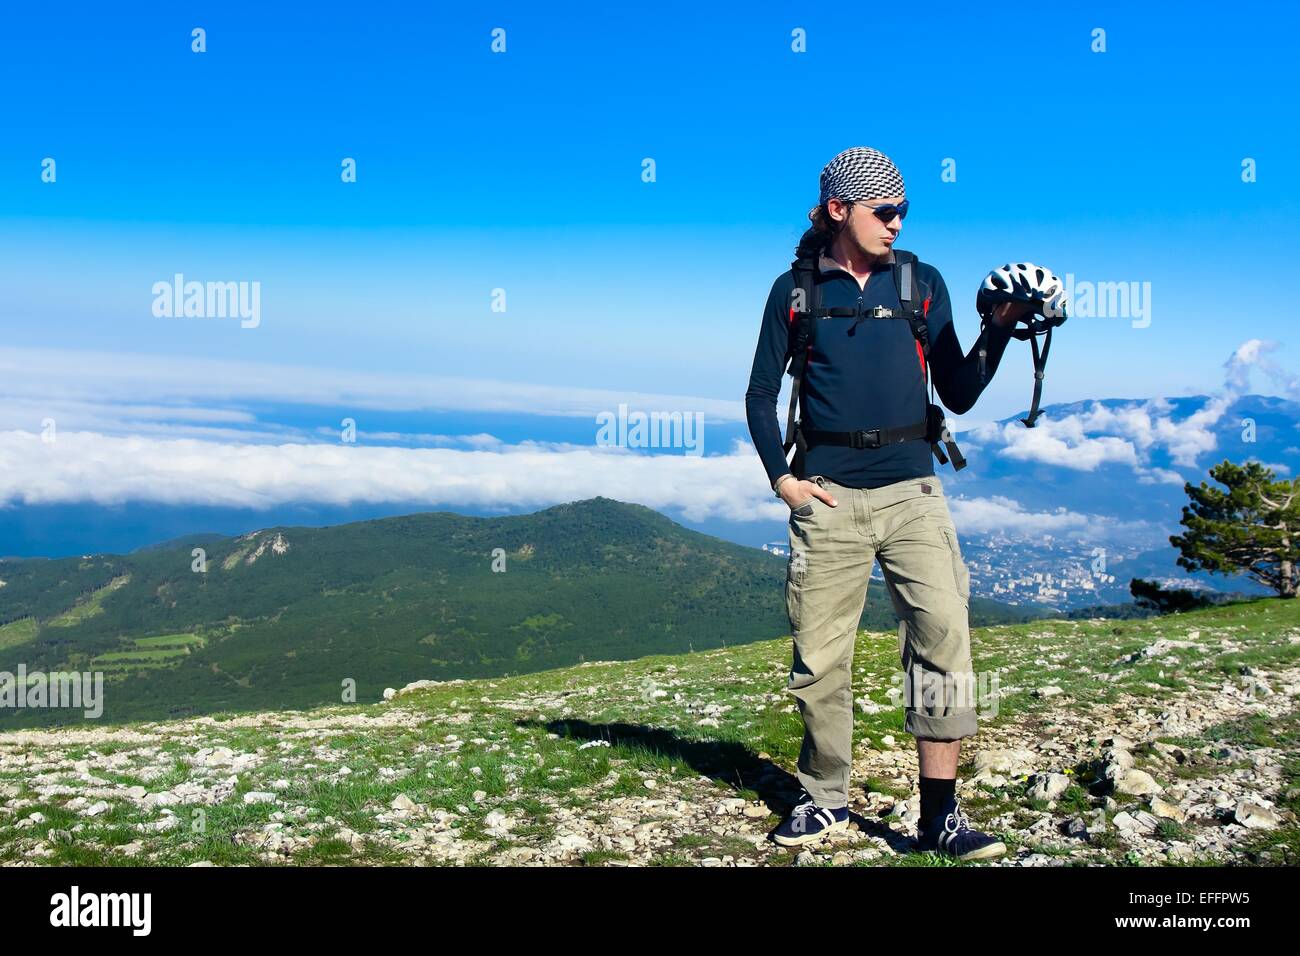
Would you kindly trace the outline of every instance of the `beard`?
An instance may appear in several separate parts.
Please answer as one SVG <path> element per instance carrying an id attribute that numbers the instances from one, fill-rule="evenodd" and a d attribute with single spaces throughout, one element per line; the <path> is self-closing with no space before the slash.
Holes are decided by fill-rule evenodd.
<path id="1" fill-rule="evenodd" d="M 887 259 L 893 247 L 878 237 L 868 237 L 864 239 L 853 235 L 851 239 L 853 245 L 860 256 L 869 260 L 882 260 Z"/>

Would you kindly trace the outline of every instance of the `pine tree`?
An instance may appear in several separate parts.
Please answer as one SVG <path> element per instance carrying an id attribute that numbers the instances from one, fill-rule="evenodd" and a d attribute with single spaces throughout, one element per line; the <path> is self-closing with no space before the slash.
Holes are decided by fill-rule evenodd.
<path id="1" fill-rule="evenodd" d="M 1300 554 L 1300 480 L 1278 481 L 1272 471 L 1256 461 L 1240 466 L 1226 460 L 1210 469 L 1210 476 L 1228 490 L 1201 485 L 1184 484 L 1191 503 L 1183 508 L 1182 525 L 1188 529 L 1184 534 L 1169 537 L 1172 544 L 1182 552 L 1177 564 L 1191 571 L 1202 570 L 1226 574 L 1243 573 L 1288 598 L 1297 596 Z"/>
<path id="2" fill-rule="evenodd" d="M 1206 606 L 1211 602 L 1204 596 L 1187 589 L 1164 589 L 1156 582 L 1133 577 L 1130 582 L 1130 592 L 1138 606 L 1154 610 L 1162 614 L 1174 612 L 1184 612 Z"/>

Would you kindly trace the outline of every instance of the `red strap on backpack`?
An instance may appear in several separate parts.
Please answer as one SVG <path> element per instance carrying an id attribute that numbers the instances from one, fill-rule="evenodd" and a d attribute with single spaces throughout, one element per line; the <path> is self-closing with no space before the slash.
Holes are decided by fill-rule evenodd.
<path id="1" fill-rule="evenodd" d="M 918 360 L 922 370 L 924 378 L 928 386 L 928 370 L 925 359 L 924 350 L 920 341 L 915 341 L 915 345 L 918 356 Z M 923 302 L 923 318 L 928 316 L 928 308 L 931 300 L 928 296 Z"/>

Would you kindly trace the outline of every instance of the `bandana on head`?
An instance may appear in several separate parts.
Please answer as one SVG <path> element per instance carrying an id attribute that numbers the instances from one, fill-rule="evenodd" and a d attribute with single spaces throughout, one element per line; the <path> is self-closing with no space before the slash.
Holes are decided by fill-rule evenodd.
<path id="1" fill-rule="evenodd" d="M 834 197 L 846 201 L 870 200 L 886 197 L 905 197 L 904 183 L 900 173 L 892 161 L 882 153 L 869 147 L 856 147 L 841 152 L 823 168 L 820 178 L 820 204 Z"/>

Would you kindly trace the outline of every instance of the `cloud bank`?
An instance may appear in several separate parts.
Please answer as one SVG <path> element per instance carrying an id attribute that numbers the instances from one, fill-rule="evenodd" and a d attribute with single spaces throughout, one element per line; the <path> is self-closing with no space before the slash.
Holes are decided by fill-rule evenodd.
<path id="1" fill-rule="evenodd" d="M 1175 470 L 1151 465 L 1152 452 L 1165 451 L 1175 466 L 1196 469 L 1200 458 L 1218 447 L 1217 429 L 1230 406 L 1250 390 L 1252 371 L 1260 370 L 1292 400 L 1300 400 L 1300 383 L 1266 356 L 1278 347 L 1276 343 L 1252 338 L 1240 345 L 1225 364 L 1224 387 L 1193 413 L 1175 421 L 1173 405 L 1163 397 L 1109 408 L 1097 401 L 1084 411 L 1057 417 L 1044 417 L 1034 429 L 1027 429 L 1017 423 L 993 423 L 972 430 L 971 434 L 1012 460 L 1045 464 L 1089 473 L 1108 463 L 1131 466 L 1141 484 L 1162 483 L 1182 484 L 1185 478 Z"/>
<path id="2" fill-rule="evenodd" d="M 7 400 L 0 404 L 0 507 L 90 502 L 107 506 L 136 501 L 263 510 L 301 502 L 338 506 L 384 503 L 492 512 L 536 508 L 600 495 L 681 514 L 687 521 L 783 521 L 789 510 L 772 495 L 750 442 L 738 438 L 722 453 L 697 456 L 543 441 L 506 442 L 491 434 L 363 432 L 355 444 L 344 444 L 332 429 L 265 423 L 240 403 L 261 402 L 365 409 L 503 412 L 591 419 L 622 404 L 705 415 L 712 423 L 743 423 L 743 403 L 695 397 L 489 381 L 73 351 L 0 348 L 0 377 Z M 1160 398 L 1112 408 L 1099 404 L 1026 430 L 1017 423 L 984 426 L 969 433 L 1001 456 L 1081 471 L 1115 463 L 1132 469 L 1140 482 L 1182 484 L 1182 474 L 1151 463 L 1152 452 L 1163 448 L 1176 466 L 1189 466 L 1217 445 L 1214 429 L 1257 369 L 1294 388 L 1295 383 L 1267 358 L 1274 344 L 1250 339 L 1227 362 L 1225 388 L 1195 413 L 1175 423 L 1172 404 Z M 951 511 L 964 532 L 1067 536 L 1141 530 L 1145 524 L 1068 510 L 1027 511 L 1012 499 L 996 495 L 982 498 L 951 497 Z M 39 429 L 44 419 L 55 419 L 53 438 Z M 397 447 L 395 441 L 427 447 Z"/>

